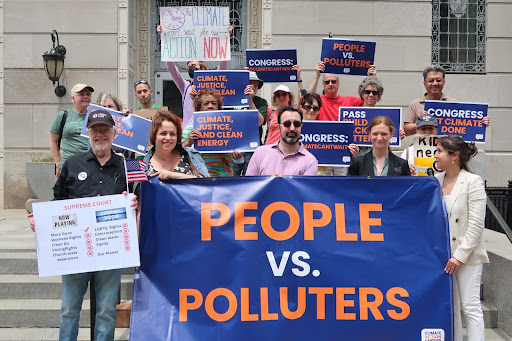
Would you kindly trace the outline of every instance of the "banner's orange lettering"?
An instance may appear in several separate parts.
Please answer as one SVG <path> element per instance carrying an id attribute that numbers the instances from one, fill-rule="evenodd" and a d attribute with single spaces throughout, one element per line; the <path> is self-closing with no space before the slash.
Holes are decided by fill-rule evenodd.
<path id="1" fill-rule="evenodd" d="M 280 308 L 281 312 L 285 318 L 292 320 L 302 317 L 305 312 L 306 308 L 306 287 L 297 287 L 298 292 L 297 297 L 297 306 L 295 311 L 290 311 L 289 308 L 288 289 L 287 287 L 280 287 Z"/>
<path id="2" fill-rule="evenodd" d="M 245 210 L 255 210 L 259 207 L 257 202 L 236 202 L 235 205 L 235 222 L 234 226 L 235 234 L 235 240 L 258 240 L 258 233 L 255 231 L 250 232 L 246 232 L 244 226 L 247 225 L 256 225 L 256 217 L 249 217 L 245 216 Z"/>
<path id="3" fill-rule="evenodd" d="M 220 226 L 224 225 L 229 221 L 230 217 L 230 211 L 227 205 L 220 203 L 201 203 L 201 240 L 211 240 L 211 226 Z M 212 218 L 212 211 L 216 211 L 220 212 L 220 218 Z"/>
<path id="4" fill-rule="evenodd" d="M 241 288 L 241 301 L 240 305 L 241 311 L 241 321 L 258 321 L 259 319 L 259 315 L 255 313 L 250 313 L 249 308 L 250 308 L 249 299 L 249 288 Z"/>
<path id="5" fill-rule="evenodd" d="M 384 237 L 383 233 L 373 233 L 369 230 L 371 226 L 381 226 L 381 218 L 370 218 L 369 213 L 373 211 L 378 211 L 378 212 L 382 211 L 382 204 L 359 204 L 360 214 L 361 241 L 384 241 Z"/>
<path id="6" fill-rule="evenodd" d="M 409 316 L 410 312 L 410 306 L 406 303 L 396 298 L 395 296 L 398 295 L 402 297 L 409 297 L 409 293 L 403 288 L 399 287 L 395 287 L 388 290 L 386 294 L 386 298 L 389 304 L 390 304 L 402 310 L 399 314 L 396 310 L 387 310 L 388 315 L 395 320 L 404 320 Z"/>
<path id="7" fill-rule="evenodd" d="M 325 295 L 332 295 L 333 293 L 333 288 L 323 287 L 309 287 L 309 291 L 308 289 L 309 294 L 315 294 L 317 298 L 317 319 L 321 320 L 325 319 Z"/>
<path id="8" fill-rule="evenodd" d="M 345 313 L 345 307 L 355 307 L 355 300 L 346 300 L 345 295 L 355 295 L 355 287 L 337 287 L 336 290 L 336 320 L 356 320 L 356 313 Z"/>
<path id="9" fill-rule="evenodd" d="M 330 223 L 332 218 L 332 214 L 330 208 L 326 205 L 322 203 L 307 203 L 307 202 L 303 204 L 304 210 L 303 214 L 304 218 L 304 240 L 314 240 L 314 227 L 323 227 Z M 316 211 L 321 212 L 321 217 L 317 219 L 314 218 L 314 212 Z"/>
<path id="10" fill-rule="evenodd" d="M 179 321 L 187 321 L 188 317 L 187 314 L 189 310 L 193 310 L 197 309 L 202 305 L 203 297 L 200 291 L 193 289 L 179 289 Z M 190 296 L 194 298 L 193 302 L 188 302 L 188 297 Z"/>
<path id="11" fill-rule="evenodd" d="M 368 311 L 371 311 L 373 316 L 377 320 L 384 320 L 382 315 L 378 308 L 383 302 L 383 295 L 381 291 L 377 288 L 373 288 L 368 287 L 368 288 L 359 288 L 360 312 L 360 320 L 368 320 Z M 374 299 L 373 301 L 369 301 L 369 295 L 373 295 Z"/>
<path id="12" fill-rule="evenodd" d="M 357 233 L 346 233 L 345 211 L 344 204 L 336 203 L 335 206 L 336 231 L 336 237 L 338 241 L 357 241 L 358 239 Z"/>
<path id="13" fill-rule="evenodd" d="M 297 211 L 291 204 L 284 202 L 274 202 L 267 206 L 262 213 L 261 218 L 261 225 L 263 230 L 268 237 L 275 240 L 281 241 L 289 239 L 295 235 L 298 230 L 300 223 L 300 219 L 299 215 Z M 278 231 L 273 228 L 271 221 L 272 214 L 278 211 L 283 211 L 287 213 L 289 217 L 290 221 L 289 226 L 283 231 Z"/>
<path id="14" fill-rule="evenodd" d="M 213 320 L 219 322 L 224 322 L 232 318 L 236 312 L 238 304 L 237 299 L 235 295 L 231 290 L 224 288 L 216 288 L 210 292 L 207 296 L 205 300 L 205 310 L 209 317 Z M 215 310 L 214 305 L 214 300 L 220 296 L 225 297 L 228 301 L 228 309 L 223 313 L 219 313 Z"/>

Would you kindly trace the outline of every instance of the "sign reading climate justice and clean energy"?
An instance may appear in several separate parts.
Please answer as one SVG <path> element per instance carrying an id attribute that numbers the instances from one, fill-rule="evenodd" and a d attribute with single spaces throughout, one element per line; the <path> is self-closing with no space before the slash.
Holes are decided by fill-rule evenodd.
<path id="1" fill-rule="evenodd" d="M 161 61 L 187 61 L 194 60 L 211 61 L 215 60 L 219 61 L 231 59 L 230 50 L 230 39 L 228 31 L 229 19 L 229 7 L 216 7 L 199 6 L 195 7 L 160 7 L 160 14 L 162 30 L 161 39 Z"/>
<path id="2" fill-rule="evenodd" d="M 387 116 L 392 120 L 394 127 L 393 135 L 390 140 L 390 146 L 397 147 L 401 147 L 401 141 L 399 137 L 399 131 L 402 125 L 402 108 L 384 107 L 339 107 L 339 121 L 350 121 L 354 122 L 355 128 L 354 126 L 353 142 L 359 146 L 372 146 L 369 134 L 369 124 L 374 117 L 379 116 Z"/>
<path id="3" fill-rule="evenodd" d="M 316 157 L 319 165 L 338 166 L 349 166 L 351 162 L 351 154 L 347 146 L 352 143 L 354 126 L 353 122 L 309 121 L 303 121 L 300 140 L 304 147 Z"/>
<path id="4" fill-rule="evenodd" d="M 481 120 L 487 116 L 488 108 L 488 104 L 480 103 L 448 102 L 450 101 L 433 101 L 425 100 L 425 110 L 431 115 L 435 117 L 438 121 L 438 133 L 442 135 L 447 134 L 461 136 L 466 142 L 485 143 L 486 127 Z"/>
<path id="5" fill-rule="evenodd" d="M 132 114 L 125 116 L 120 112 L 92 104 L 90 104 L 87 110 L 84 125 L 82 128 L 81 135 L 88 137 L 87 129 L 86 125 L 90 114 L 97 110 L 104 110 L 109 112 L 114 120 L 115 124 L 114 128 L 116 132 L 113 142 L 113 145 L 141 154 L 146 154 L 146 148 L 148 143 L 150 126 L 151 126 L 151 121 L 145 118 Z"/>
<path id="6" fill-rule="evenodd" d="M 297 53 L 296 49 L 281 49 L 277 50 L 255 49 L 248 49 L 246 52 L 247 66 L 250 71 L 255 71 L 260 79 L 266 82 L 297 82 L 297 71 L 292 69 L 293 65 L 297 64 Z"/>
<path id="7" fill-rule="evenodd" d="M 130 207 L 131 201 L 128 195 L 115 195 L 65 200 L 59 200 L 33 204 L 36 229 L 36 238 L 38 269 L 40 277 L 96 271 L 137 266 L 140 265 L 137 230 L 135 215 L 135 210 Z M 83 172 L 78 174 L 78 180 L 88 175 Z"/>
<path id="8" fill-rule="evenodd" d="M 247 151 L 254 151 L 259 145 L 258 110 L 226 110 L 224 111 L 203 111 L 194 113 L 194 129 L 199 131 L 201 138 L 195 141 L 194 147 L 202 153 L 208 153 L 231 152 L 235 150 L 242 152 Z"/>
<path id="9" fill-rule="evenodd" d="M 219 92 L 222 97 L 224 108 L 232 108 L 249 107 L 249 96 L 244 94 L 245 89 L 249 83 L 249 71 L 237 70 L 212 70 L 210 71 L 198 70 L 194 72 L 194 84 L 198 90 L 208 89 L 213 89 Z"/>
<path id="10" fill-rule="evenodd" d="M 325 73 L 355 75 L 367 75 L 367 71 L 374 62 L 375 47 L 377 43 L 368 41 L 363 41 L 329 38 L 323 38 L 322 42 L 321 61 L 325 63 Z"/>
<path id="11" fill-rule="evenodd" d="M 191 179 L 160 182 L 158 178 L 142 184 L 140 240 L 141 266 L 135 275 L 130 334 L 130 341 L 160 340 L 181 341 L 219 340 L 227 341 L 334 340 L 347 339 L 352 341 L 375 340 L 384 341 L 407 340 L 453 340 L 452 276 L 445 274 L 444 268 L 450 256 L 448 221 L 438 180 L 431 177 L 330 177 L 328 181 L 323 177 L 257 177 Z"/>

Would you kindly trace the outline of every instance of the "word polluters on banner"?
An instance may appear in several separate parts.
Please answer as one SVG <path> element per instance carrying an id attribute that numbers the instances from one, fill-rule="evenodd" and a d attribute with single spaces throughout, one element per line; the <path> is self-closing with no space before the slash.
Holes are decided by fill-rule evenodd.
<path id="1" fill-rule="evenodd" d="M 198 6 L 196 7 L 160 7 L 160 14 L 162 27 L 161 44 L 161 55 L 162 61 L 178 61 L 201 60 L 207 61 L 216 60 L 230 60 L 230 42 L 228 30 L 229 18 L 229 7 L 216 7 Z"/>

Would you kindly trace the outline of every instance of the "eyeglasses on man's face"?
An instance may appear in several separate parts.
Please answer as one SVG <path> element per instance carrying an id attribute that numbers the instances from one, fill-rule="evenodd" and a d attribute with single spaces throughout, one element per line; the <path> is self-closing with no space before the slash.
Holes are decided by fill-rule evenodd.
<path id="1" fill-rule="evenodd" d="M 289 120 L 281 123 L 284 127 L 289 128 L 290 128 L 293 123 L 293 125 L 296 129 L 297 128 L 301 127 L 302 123 L 303 122 L 297 121 L 291 121 Z"/>

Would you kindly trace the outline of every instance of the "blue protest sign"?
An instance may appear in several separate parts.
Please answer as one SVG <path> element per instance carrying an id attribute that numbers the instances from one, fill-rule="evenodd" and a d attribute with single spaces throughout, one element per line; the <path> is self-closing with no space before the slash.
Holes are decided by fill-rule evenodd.
<path id="1" fill-rule="evenodd" d="M 194 129 L 200 132 L 201 138 L 195 141 L 194 147 L 202 153 L 208 153 L 231 152 L 235 150 L 242 152 L 245 151 L 254 151 L 259 145 L 258 110 L 224 110 L 222 111 L 206 111 L 194 113 Z"/>
<path id="2" fill-rule="evenodd" d="M 217 90 L 222 97 L 224 108 L 232 108 L 249 107 L 249 97 L 243 93 L 249 82 L 249 71 L 231 70 L 217 70 L 207 71 L 199 70 L 194 72 L 194 84 L 198 91 L 206 88 Z"/>
<path id="3" fill-rule="evenodd" d="M 158 178 L 142 184 L 141 195 L 140 246 L 141 266 L 135 275 L 130 332 L 130 341 L 151 340 L 192 341 L 200 340 L 245 341 L 317 340 L 328 341 L 347 339 L 352 341 L 373 340 L 422 340 L 421 335 L 427 330 L 434 335 L 444 334 L 444 341 L 453 341 L 452 277 L 443 272 L 451 253 L 447 217 L 438 180 L 433 177 L 299 177 L 252 177 L 178 180 L 161 183 Z"/>
<path id="4" fill-rule="evenodd" d="M 321 61 L 325 62 L 325 73 L 337 74 L 358 75 L 366 76 L 368 69 L 374 62 L 375 49 L 376 43 L 367 41 L 361 41 L 341 39 L 327 38 L 323 38 L 322 43 Z"/>
<path id="5" fill-rule="evenodd" d="M 481 120 L 487 116 L 488 108 L 488 104 L 480 103 L 448 102 L 450 101 L 433 101 L 425 100 L 425 111 L 438 119 L 438 135 L 460 135 L 466 142 L 485 143 L 486 127 Z"/>
<path id="6" fill-rule="evenodd" d="M 352 137 L 355 125 L 351 122 L 314 121 L 303 121 L 300 140 L 304 147 L 316 157 L 320 166 L 328 165 L 329 166 L 349 166 L 351 162 L 351 154 L 347 146 L 352 142 Z"/>
<path id="7" fill-rule="evenodd" d="M 350 121 L 354 122 L 354 127 L 353 142 L 359 146 L 373 146 L 370 140 L 368 127 L 372 119 L 377 116 L 387 116 L 392 120 L 394 127 L 393 135 L 390 141 L 390 146 L 395 147 L 401 147 L 401 141 L 399 137 L 399 131 L 402 126 L 402 108 L 384 107 L 339 107 L 339 121 Z"/>
<path id="8" fill-rule="evenodd" d="M 247 66 L 250 71 L 255 71 L 260 79 L 266 82 L 277 82 L 281 83 L 288 82 L 297 82 L 297 72 L 291 69 L 293 65 L 297 64 L 297 53 L 296 49 L 265 50 L 263 49 L 250 49 L 246 51 Z"/>
<path id="9" fill-rule="evenodd" d="M 88 135 L 86 126 L 89 115 L 96 110 L 104 110 L 109 112 L 114 120 L 115 124 L 114 128 L 116 131 L 116 135 L 113 142 L 113 145 L 141 154 L 146 154 L 146 148 L 148 144 L 151 121 L 145 118 L 132 114 L 125 116 L 120 112 L 92 104 L 90 104 L 87 110 L 84 125 L 82 128 L 81 135 L 88 137 Z"/>

